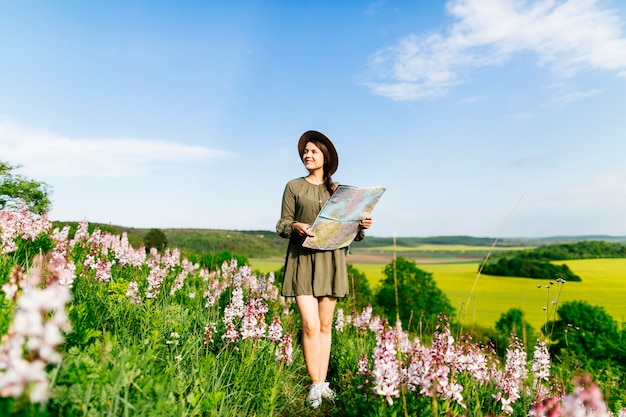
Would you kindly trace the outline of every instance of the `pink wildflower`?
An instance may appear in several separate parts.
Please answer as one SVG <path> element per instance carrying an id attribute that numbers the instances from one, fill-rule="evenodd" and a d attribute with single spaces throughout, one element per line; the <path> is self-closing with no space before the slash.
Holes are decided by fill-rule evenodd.
<path id="1" fill-rule="evenodd" d="M 590 375 L 586 374 L 575 379 L 574 382 L 577 386 L 572 393 L 565 396 L 562 400 L 562 406 L 566 415 L 589 417 L 609 417 L 610 415 L 599 388 L 591 379 Z"/>
<path id="2" fill-rule="evenodd" d="M 279 342 L 281 339 L 283 330 L 280 318 L 279 316 L 274 316 L 272 322 L 269 327 L 268 332 L 268 337 L 271 341 L 275 342 Z"/>
<path id="3" fill-rule="evenodd" d="M 116 237 L 111 243 L 111 247 L 120 266 L 128 266 L 141 267 L 145 261 L 146 257 L 146 253 L 143 245 L 137 249 L 134 249 L 130 244 L 126 232 L 124 232 L 120 238 Z"/>
<path id="4" fill-rule="evenodd" d="M 409 340 L 409 336 L 407 332 L 403 331 L 402 326 L 400 321 L 397 321 L 395 328 L 395 336 L 397 341 L 397 345 L 398 349 L 401 353 L 405 354 L 409 352 L 412 346 L 411 342 Z"/>
<path id="5" fill-rule="evenodd" d="M 374 384 L 373 391 L 377 394 L 384 397 L 391 406 L 393 403 L 393 397 L 399 397 L 399 390 L 402 379 L 399 367 L 399 362 L 396 358 L 396 342 L 392 328 L 387 329 L 383 325 L 377 334 L 376 341 L 376 345 L 374 349 L 372 375 Z"/>
<path id="6" fill-rule="evenodd" d="M 239 339 L 239 333 L 232 322 L 228 322 L 230 323 L 226 323 L 226 332 L 222 335 L 222 339 L 224 339 L 229 343 L 235 343 L 240 340 Z"/>
<path id="7" fill-rule="evenodd" d="M 73 247 L 80 242 L 85 241 L 89 239 L 88 224 L 87 220 L 85 219 L 80 222 L 76 232 L 73 239 L 70 242 L 70 246 Z"/>
<path id="8" fill-rule="evenodd" d="M 369 362 L 367 356 L 364 354 L 362 354 L 359 359 L 357 366 L 357 374 L 360 375 L 367 375 L 370 373 Z"/>
<path id="9" fill-rule="evenodd" d="M 379 332 L 384 325 L 384 323 L 379 316 L 374 316 L 369 320 L 369 324 L 367 324 L 368 329 L 371 331 L 375 333 Z"/>
<path id="10" fill-rule="evenodd" d="M 16 299 L 15 313 L 7 334 L 3 335 L 0 345 L 0 396 L 20 397 L 27 394 L 31 402 L 42 402 L 49 396 L 47 375 L 44 369 L 48 363 L 60 363 L 61 357 L 56 348 L 64 341 L 63 334 L 72 330 L 64 308 L 71 298 L 70 288 L 58 284 L 58 276 L 49 269 L 42 256 L 37 256 L 31 269 L 25 279 L 19 281 L 18 285 L 24 290 Z M 51 272 L 47 287 L 39 288 L 43 272 Z"/>
<path id="11" fill-rule="evenodd" d="M 133 281 L 129 283 L 126 294 L 125 295 L 130 298 L 130 302 L 133 304 L 141 304 L 142 298 L 141 300 L 141 296 L 139 292 L 138 283 L 134 281 Z"/>
<path id="12" fill-rule="evenodd" d="M 541 340 L 535 347 L 531 371 L 533 375 L 533 388 L 538 398 L 542 398 L 549 393 L 546 385 L 550 376 L 550 356 L 545 340 Z"/>
<path id="13" fill-rule="evenodd" d="M 563 410 L 561 406 L 561 402 L 559 397 L 555 395 L 544 399 L 538 403 L 532 406 L 531 410 L 529 412 L 529 417 L 558 417 L 563 415 Z"/>
<path id="14" fill-rule="evenodd" d="M 161 257 L 161 261 L 162 265 L 163 265 L 169 269 L 173 269 L 174 267 L 179 266 L 181 261 L 180 257 L 180 253 L 178 249 L 171 250 L 167 248 L 164 253 Z"/>
<path id="15" fill-rule="evenodd" d="M 241 335 L 243 340 L 250 338 L 257 340 L 264 336 L 266 328 L 265 318 L 265 314 L 268 310 L 267 306 L 262 299 L 256 299 L 251 297 L 245 310 L 241 326 Z"/>
<path id="16" fill-rule="evenodd" d="M 170 295 L 173 295 L 184 286 L 184 282 L 188 275 L 193 273 L 200 267 L 196 264 L 193 264 L 189 261 L 187 259 L 183 259 L 181 264 L 182 270 L 178 273 L 174 282 L 170 290 Z"/>
<path id="17" fill-rule="evenodd" d="M 220 284 L 219 280 L 215 278 L 211 278 L 203 295 L 203 297 L 206 301 L 205 307 L 209 307 L 214 305 L 219 299 L 222 293 Z M 208 281 L 208 275 L 207 278 Z"/>
<path id="18" fill-rule="evenodd" d="M 101 258 L 96 261 L 95 267 L 96 273 L 96 280 L 100 282 L 108 282 L 111 278 L 111 268 L 116 261 L 110 261 Z"/>
<path id="19" fill-rule="evenodd" d="M 241 275 L 236 276 L 237 266 L 237 259 L 233 259 L 229 262 L 224 261 L 221 267 L 221 272 L 222 276 L 227 277 L 233 277 L 234 282 L 232 283 L 236 286 L 242 286 Z"/>
<path id="20" fill-rule="evenodd" d="M 291 364 L 293 360 L 292 353 L 293 355 L 292 338 L 291 333 L 285 333 L 277 351 L 276 352 L 276 360 L 278 363 L 284 360 L 287 364 Z"/>
<path id="21" fill-rule="evenodd" d="M 369 307 L 364 308 L 360 314 L 354 316 L 353 321 L 353 325 L 362 331 L 367 331 L 372 315 L 372 306 L 367 306 Z"/>
<path id="22" fill-rule="evenodd" d="M 0 253 L 11 253 L 18 249 L 15 240 L 19 238 L 33 241 L 40 235 L 49 231 L 52 225 L 45 213 L 41 215 L 37 215 L 28 211 L 28 208 L 22 200 L 19 206 L 15 211 L 5 210 L 0 210 Z"/>
<path id="23" fill-rule="evenodd" d="M 51 254 L 51 257 L 49 263 L 49 268 L 53 269 L 55 273 L 59 276 L 59 284 L 67 286 L 71 288 L 75 279 L 76 267 L 72 260 L 69 259 L 68 255 L 67 246 L 68 244 L 67 239 L 69 231 L 69 227 L 65 227 L 61 232 L 56 231 L 53 234 L 53 238 L 57 243 Z"/>
<path id="24" fill-rule="evenodd" d="M 344 313 L 343 308 L 338 308 L 337 311 L 337 317 L 335 325 L 335 330 L 339 331 L 337 332 L 342 332 L 344 328 L 345 323 L 344 318 Z"/>
<path id="25" fill-rule="evenodd" d="M 239 318 L 243 317 L 245 309 L 244 305 L 243 296 L 243 291 L 241 287 L 236 287 L 232 292 L 231 299 L 230 303 L 225 307 L 224 312 L 224 316 L 223 320 L 225 324 L 232 323 L 235 318 Z"/>
<path id="26" fill-rule="evenodd" d="M 466 372 L 474 378 L 478 383 L 487 383 L 490 379 L 489 366 L 487 356 L 484 351 L 475 344 L 470 342 L 469 336 L 461 345 L 461 350 L 457 349 L 457 357 L 455 365 L 458 370 L 462 372 Z"/>
<path id="27" fill-rule="evenodd" d="M 526 355 L 521 342 L 518 338 L 514 337 L 510 345 L 507 349 L 505 367 L 503 375 L 497 383 L 500 391 L 493 395 L 495 399 L 501 402 L 503 412 L 510 415 L 513 411 L 512 405 L 516 400 L 520 398 L 520 389 L 527 376 L 526 361 Z"/>
<path id="28" fill-rule="evenodd" d="M 158 265 L 152 265 L 147 279 L 148 283 L 148 287 L 146 291 L 146 298 L 151 299 L 155 298 L 159 295 L 161 285 L 164 279 L 167 274 L 167 270 Z"/>
<path id="29" fill-rule="evenodd" d="M 273 301 L 277 299 L 279 294 L 279 289 L 274 285 L 275 281 L 275 277 L 273 272 L 270 272 L 268 275 L 265 293 L 263 297 L 267 300 Z"/>
<path id="30" fill-rule="evenodd" d="M 216 324 L 214 323 L 209 323 L 204 329 L 204 343 L 205 345 L 212 344 L 214 340 L 213 341 L 213 336 L 216 332 Z"/>

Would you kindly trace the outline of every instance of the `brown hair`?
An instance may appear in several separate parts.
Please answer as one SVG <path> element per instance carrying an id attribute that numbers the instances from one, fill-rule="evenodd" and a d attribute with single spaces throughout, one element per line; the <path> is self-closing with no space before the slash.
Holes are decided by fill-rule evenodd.
<path id="1" fill-rule="evenodd" d="M 331 156 L 329 151 L 325 143 L 319 140 L 312 138 L 305 143 L 312 143 L 318 147 L 321 151 L 323 155 L 324 159 L 324 183 L 327 190 L 332 195 L 337 187 L 333 181 L 329 172 L 329 164 L 331 160 Z M 301 155 L 302 160 L 303 155 Z"/>

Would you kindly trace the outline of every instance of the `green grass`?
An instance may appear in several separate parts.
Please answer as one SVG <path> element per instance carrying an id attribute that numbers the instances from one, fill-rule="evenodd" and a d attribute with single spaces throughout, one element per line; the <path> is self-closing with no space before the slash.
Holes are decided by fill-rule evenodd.
<path id="1" fill-rule="evenodd" d="M 477 275 L 478 263 L 438 263 L 418 264 L 419 268 L 432 273 L 438 285 L 447 294 L 456 310 L 463 312 L 459 318 L 467 327 L 475 324 L 485 327 L 493 327 L 501 314 L 512 308 L 519 308 L 526 312 L 528 322 L 537 330 L 548 320 L 554 319 L 554 312 L 559 303 L 576 300 L 583 300 L 595 305 L 604 307 L 609 314 L 620 323 L 626 320 L 626 305 L 623 301 L 626 290 L 626 259 L 589 259 L 563 262 L 567 264 L 573 272 L 581 277 L 583 281 L 579 283 L 565 283 L 558 298 L 556 285 L 549 289 L 545 289 L 549 281 L 523 278 L 506 278 L 481 275 L 476 282 L 474 292 L 470 294 Z M 383 269 L 386 264 L 353 264 L 367 276 L 373 289 L 383 277 Z M 282 262 L 250 259 L 252 269 L 265 273 L 276 270 L 282 266 Z"/>
<path id="2" fill-rule="evenodd" d="M 392 403 L 372 392 L 375 376 L 373 366 L 388 353 L 398 354 L 389 342 L 398 335 L 397 329 L 375 330 L 376 319 L 364 327 L 350 326 L 342 330 L 336 328 L 328 379 L 337 390 L 337 400 L 325 402 L 319 410 L 311 411 L 304 401 L 309 380 L 299 341 L 302 324 L 294 304 L 285 305 L 271 285 L 263 285 L 248 269 L 225 265 L 217 271 L 188 271 L 189 264 L 171 253 L 153 254 L 139 265 L 131 266 L 124 263 L 129 249 L 119 240 L 120 251 L 110 250 L 99 235 L 89 239 L 83 236 L 74 246 L 61 240 L 52 260 L 62 257 L 76 267 L 71 300 L 66 309 L 73 328 L 60 349 L 63 359 L 59 364 L 48 366 L 52 398 L 41 404 L 30 403 L 27 397 L 12 398 L 0 391 L 0 416 L 64 417 L 85 416 L 275 416 L 279 417 L 331 415 L 347 417 L 369 415 L 489 416 L 502 414 L 493 394 L 501 389 L 500 377 L 487 382 L 477 381 L 469 374 L 449 367 L 450 377 L 462 384 L 467 409 L 440 396 L 428 397 L 402 387 L 402 398 Z M 476 280 L 477 263 L 466 262 L 418 264 L 420 268 L 433 273 L 440 286 L 458 306 L 470 297 L 470 304 L 463 322 L 492 324 L 500 313 L 518 305 L 520 298 L 523 306 L 538 310 L 553 299 L 534 280 L 486 277 Z M 567 262 L 586 281 L 582 284 L 566 284 L 563 294 L 597 304 L 598 297 L 619 310 L 626 259 Z M 53 241 L 48 238 L 35 241 L 20 239 L 21 249 L 14 254 L 0 254 L 0 287 L 8 282 L 13 267 L 20 263 L 35 265 L 31 256 Z M 243 330 L 262 329 L 279 318 L 285 336 L 288 332 L 293 342 L 293 363 L 275 360 L 283 344 L 264 336 L 244 338 Z M 18 306 L 36 306 L 35 298 L 14 300 L 0 294 L 0 326 L 4 342 L 18 334 L 16 325 L 5 334 Z M 605 380 L 602 390 L 611 394 L 616 407 L 626 402 L 623 380 L 609 381 L 609 370 L 594 367 L 594 376 Z M 512 416 L 525 416 L 538 391 L 523 389 Z M 554 389 L 561 391 L 569 379 L 569 362 L 554 367 Z M 429 346 L 428 358 L 445 358 L 451 339 L 443 335 L 440 343 Z M 420 366 L 422 350 L 407 349 L 399 358 L 404 370 L 408 364 Z M 252 262 L 253 269 L 269 272 L 280 268 L 282 262 L 278 257 Z M 368 273 L 374 284 L 380 280 L 384 264 L 353 264 Z M 501 375 L 503 362 L 486 351 L 491 375 Z M 454 352 L 472 352 L 480 347 L 464 339 L 456 339 Z M 27 345 L 19 353 L 27 360 L 38 360 L 39 353 Z M 131 283 L 137 283 L 138 305 L 126 295 Z M 44 277 L 54 277 L 58 271 L 45 259 Z M 95 270 L 87 266 L 87 258 L 96 265 L 111 262 L 111 269 Z M 27 277 L 39 278 L 44 268 L 29 267 Z M 364 357 L 370 370 L 364 374 L 357 372 Z M 240 340 L 223 339 L 229 328 L 233 330 Z M 20 290 L 24 296 L 40 289 L 27 287 Z M 424 348 L 436 337 L 425 336 Z M 236 315 L 234 305 L 247 306 Z M 19 337 L 10 342 L 22 344 L 26 339 Z M 468 297 L 475 282 L 475 291 Z M 609 310 L 616 317 L 624 316 Z"/>
<path id="3" fill-rule="evenodd" d="M 265 274 L 279 270 L 283 265 L 284 262 L 280 261 L 271 260 L 255 259 L 249 259 L 249 263 L 251 267 L 254 271 L 258 271 Z"/>

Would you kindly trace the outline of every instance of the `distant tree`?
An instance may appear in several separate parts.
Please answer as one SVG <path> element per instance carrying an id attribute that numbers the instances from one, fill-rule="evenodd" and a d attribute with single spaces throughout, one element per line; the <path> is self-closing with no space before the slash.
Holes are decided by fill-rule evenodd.
<path id="1" fill-rule="evenodd" d="M 45 183 L 26 178 L 13 172 L 21 166 L 17 165 L 12 165 L 8 162 L 0 161 L 0 210 L 19 207 L 20 201 L 24 201 L 29 210 L 34 213 L 40 214 L 50 209 L 51 203 L 49 198 L 50 190 L 49 186 Z"/>
<path id="2" fill-rule="evenodd" d="M 405 330 L 413 331 L 422 330 L 426 332 L 432 332 L 438 323 L 439 314 L 444 312 L 451 321 L 454 314 L 454 309 L 446 295 L 438 288 L 432 274 L 418 268 L 414 261 L 409 261 L 402 257 L 398 257 L 384 268 L 385 277 L 377 291 L 375 297 L 377 307 L 382 309 L 384 314 L 392 325 L 396 323 L 396 315 L 398 315 Z M 396 305 L 396 292 L 394 284 L 394 275 L 397 282 L 397 290 L 398 302 Z"/>
<path id="3" fill-rule="evenodd" d="M 512 336 L 516 336 L 525 343 L 525 346 L 530 346 L 536 337 L 536 331 L 525 319 L 525 314 L 520 308 L 510 308 L 507 312 L 503 313 L 495 324 L 495 334 L 493 338 L 498 354 L 504 357 L 506 349 Z"/>
<path id="4" fill-rule="evenodd" d="M 590 365 L 597 361 L 603 362 L 612 361 L 619 364 L 624 346 L 620 346 L 620 340 L 623 345 L 618 324 L 601 306 L 594 306 L 584 301 L 572 301 L 563 303 L 557 310 L 558 319 L 547 323 L 542 332 L 553 340 L 552 352 L 556 354 L 567 354 L 575 357 L 586 365 Z"/>
<path id="5" fill-rule="evenodd" d="M 561 244 L 543 245 L 533 249 L 509 251 L 493 254 L 492 259 L 507 258 L 513 257 L 523 259 L 541 261 L 570 260 L 577 259 L 610 258 L 622 258 L 626 257 L 626 245 L 615 242 L 599 241 L 581 241 L 581 242 Z"/>
<path id="6" fill-rule="evenodd" d="M 153 228 L 154 229 L 150 229 L 143 239 L 146 250 L 147 252 L 152 248 L 156 248 L 159 252 L 166 248 L 168 244 L 168 240 L 165 234 L 162 230 Z"/>
<path id="7" fill-rule="evenodd" d="M 229 262 L 233 260 L 237 260 L 237 266 L 243 266 L 248 265 L 248 258 L 244 255 L 239 254 L 235 254 L 230 251 L 222 251 L 213 256 L 212 263 L 209 267 L 211 269 L 216 269 L 221 267 L 224 262 Z"/>
<path id="8" fill-rule="evenodd" d="M 524 337 L 534 337 L 535 330 L 533 328 L 525 319 L 523 311 L 518 308 L 511 308 L 506 313 L 502 313 L 495 325 L 496 330 L 503 335 L 507 336 L 507 337 L 513 334 L 521 338 Z"/>
<path id="9" fill-rule="evenodd" d="M 344 309 L 359 311 L 372 304 L 373 300 L 372 292 L 367 278 L 364 273 L 349 263 L 347 266 L 349 291 L 350 291 L 349 296 L 340 300 L 341 305 Z"/>
<path id="10" fill-rule="evenodd" d="M 482 274 L 486 275 L 518 277 L 551 280 L 555 281 L 560 278 L 570 282 L 579 282 L 583 280 L 580 277 L 572 272 L 566 264 L 555 265 L 547 261 L 521 258 L 516 256 L 514 257 L 502 258 L 486 263 L 482 268 Z"/>
<path id="11" fill-rule="evenodd" d="M 193 263 L 198 263 L 202 267 L 214 271 L 221 267 L 224 262 L 229 262 L 236 259 L 238 266 L 242 266 L 249 265 L 248 258 L 244 255 L 234 253 L 228 250 L 225 250 L 215 254 L 206 253 L 201 255 L 199 254 L 192 253 L 188 255 L 188 259 Z"/>

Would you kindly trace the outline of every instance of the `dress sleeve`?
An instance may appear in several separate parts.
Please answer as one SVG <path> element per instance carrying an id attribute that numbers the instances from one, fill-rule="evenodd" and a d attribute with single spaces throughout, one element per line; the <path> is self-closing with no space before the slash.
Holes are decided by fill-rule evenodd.
<path id="1" fill-rule="evenodd" d="M 284 191 L 283 195 L 281 211 L 281 216 L 276 225 L 276 230 L 280 237 L 289 238 L 292 234 L 295 212 L 296 196 L 290 184 L 287 184 Z"/>

